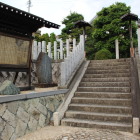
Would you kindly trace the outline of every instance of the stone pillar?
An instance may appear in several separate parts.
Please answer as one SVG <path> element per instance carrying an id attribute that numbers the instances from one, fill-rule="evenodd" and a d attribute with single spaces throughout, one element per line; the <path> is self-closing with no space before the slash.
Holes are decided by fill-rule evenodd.
<path id="1" fill-rule="evenodd" d="M 60 125 L 59 112 L 57 112 L 53 113 L 54 126 L 59 126 Z"/>
<path id="2" fill-rule="evenodd" d="M 42 52 L 46 53 L 46 41 L 42 41 Z"/>
<path id="3" fill-rule="evenodd" d="M 139 132 L 139 118 L 133 118 L 133 133 L 138 134 Z"/>
<path id="4" fill-rule="evenodd" d="M 138 42 L 138 48 L 139 58 L 140 56 L 140 28 L 137 29 Z"/>
<path id="5" fill-rule="evenodd" d="M 63 42 L 64 41 L 60 40 L 60 59 L 63 59 Z"/>
<path id="6" fill-rule="evenodd" d="M 57 43 L 58 42 L 54 41 L 54 60 L 57 60 Z"/>
<path id="7" fill-rule="evenodd" d="M 66 79 L 65 84 L 67 80 L 68 80 L 69 72 L 69 61 L 67 56 L 65 59 L 65 71 Z"/>
<path id="8" fill-rule="evenodd" d="M 51 59 L 52 58 L 51 53 L 51 42 L 48 42 L 47 48 L 48 50 L 48 55 Z"/>
<path id="9" fill-rule="evenodd" d="M 75 50 L 76 46 L 76 39 L 74 37 L 73 42 L 73 52 Z"/>
<path id="10" fill-rule="evenodd" d="M 60 86 L 64 86 L 66 82 L 66 62 L 62 62 L 60 66 L 61 73 Z"/>
<path id="11" fill-rule="evenodd" d="M 60 52 L 58 50 L 57 55 L 57 59 L 60 59 Z"/>
<path id="12" fill-rule="evenodd" d="M 67 39 L 66 42 L 66 47 L 67 57 L 68 57 L 70 52 L 69 49 L 69 39 Z"/>
<path id="13" fill-rule="evenodd" d="M 37 46 L 37 41 L 33 41 L 32 52 L 32 58 L 33 60 L 37 60 L 38 55 Z"/>
<path id="14" fill-rule="evenodd" d="M 38 42 L 38 56 L 40 54 L 41 50 L 41 42 Z"/>
<path id="15" fill-rule="evenodd" d="M 119 42 L 117 38 L 115 41 L 115 45 L 116 55 L 116 59 L 119 59 Z"/>

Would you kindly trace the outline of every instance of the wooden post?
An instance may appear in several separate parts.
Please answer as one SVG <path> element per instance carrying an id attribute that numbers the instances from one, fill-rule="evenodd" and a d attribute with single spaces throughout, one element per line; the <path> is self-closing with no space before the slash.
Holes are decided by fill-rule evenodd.
<path id="1" fill-rule="evenodd" d="M 133 57 L 134 57 L 134 53 L 133 42 L 132 33 L 132 29 L 131 18 L 129 21 L 129 28 L 130 40 L 130 56 Z"/>
<path id="2" fill-rule="evenodd" d="M 138 46 L 139 58 L 140 56 L 140 28 L 137 29 L 138 42 Z"/>
<path id="3" fill-rule="evenodd" d="M 84 25 L 83 30 L 83 39 L 84 51 L 85 49 L 85 38 L 86 30 Z"/>
<path id="4" fill-rule="evenodd" d="M 14 85 L 16 82 L 16 78 L 17 80 L 18 74 L 20 72 L 16 72 L 15 75 L 13 82 Z"/>

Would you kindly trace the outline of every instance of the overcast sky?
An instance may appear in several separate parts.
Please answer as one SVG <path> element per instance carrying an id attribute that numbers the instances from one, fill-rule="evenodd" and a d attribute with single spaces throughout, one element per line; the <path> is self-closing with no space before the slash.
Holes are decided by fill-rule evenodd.
<path id="1" fill-rule="evenodd" d="M 30 10 L 31 13 L 41 17 L 47 20 L 55 23 L 61 25 L 60 29 L 52 29 L 54 28 L 46 29 L 41 29 L 42 33 L 49 33 L 53 32 L 58 35 L 59 34 L 61 33 L 61 29 L 65 26 L 61 24 L 61 23 L 64 18 L 72 12 L 76 12 L 83 15 L 85 20 L 85 21 L 89 22 L 96 14 L 98 12 L 104 7 L 107 7 L 116 2 L 123 2 L 127 4 L 127 6 L 131 6 L 131 12 L 138 15 L 140 19 L 140 0 L 117 0 L 119 1 L 113 0 L 31 0 L 32 6 Z M 25 11 L 27 11 L 27 4 L 28 0 L 0 0 L 0 2 L 7 4 Z"/>

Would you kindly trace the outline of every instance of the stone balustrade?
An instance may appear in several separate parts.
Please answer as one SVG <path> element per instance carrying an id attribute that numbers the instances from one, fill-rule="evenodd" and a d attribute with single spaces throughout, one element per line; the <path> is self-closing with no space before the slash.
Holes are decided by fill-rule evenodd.
<path id="1" fill-rule="evenodd" d="M 57 64 L 58 67 L 57 71 L 60 71 L 59 72 L 57 79 L 53 78 L 54 79 L 58 82 L 56 83 L 60 86 L 58 87 L 66 87 L 66 86 L 70 80 L 74 75 L 74 71 L 75 73 L 85 58 L 84 45 L 84 37 L 83 35 L 80 36 L 80 40 L 78 44 L 76 44 L 76 39 L 73 39 L 72 46 L 70 45 L 70 41 L 68 38 L 64 43 L 61 39 L 59 45 L 59 47 L 56 41 L 55 40 L 53 44 L 52 45 L 50 41 L 46 47 L 46 44 L 43 40 L 42 44 L 41 42 L 34 41 L 33 46 L 32 59 L 36 61 L 39 54 L 41 51 L 46 53 L 49 57 L 56 61 L 61 60 L 59 64 Z M 56 67 L 55 65 L 54 67 Z M 64 45 L 65 44 L 67 45 Z"/>

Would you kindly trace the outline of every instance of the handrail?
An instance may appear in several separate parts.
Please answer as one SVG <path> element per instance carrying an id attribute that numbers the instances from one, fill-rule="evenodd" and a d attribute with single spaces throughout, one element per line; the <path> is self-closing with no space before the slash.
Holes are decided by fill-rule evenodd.
<path id="1" fill-rule="evenodd" d="M 132 101 L 132 114 L 133 118 L 135 117 L 140 118 L 140 89 L 139 85 L 138 72 L 136 58 L 133 58 L 132 56 L 131 61 L 131 87 Z"/>

